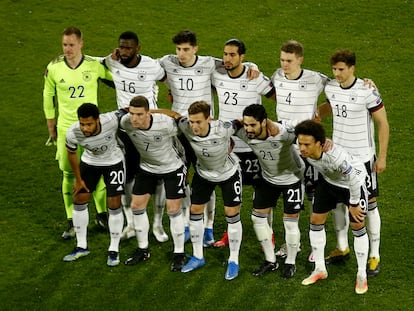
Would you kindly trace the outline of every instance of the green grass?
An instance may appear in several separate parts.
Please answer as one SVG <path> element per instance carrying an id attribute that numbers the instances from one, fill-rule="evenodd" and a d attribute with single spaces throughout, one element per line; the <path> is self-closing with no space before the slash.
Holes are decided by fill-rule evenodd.
<path id="1" fill-rule="evenodd" d="M 411 204 L 414 200 L 412 155 L 413 149 L 412 83 L 414 23 L 414 2 L 401 0 L 367 1 L 210 1 L 96 1 L 14 1 L 1 1 L 0 9 L 2 48 L 1 66 L 0 129 L 1 160 L 0 173 L 0 310 L 68 310 L 73 309 L 100 310 L 231 310 L 409 310 L 414 304 L 412 289 L 414 260 L 411 241 L 414 235 Z M 268 77 L 278 66 L 279 46 L 285 41 L 294 37 L 305 45 L 304 67 L 330 74 L 329 56 L 335 49 L 347 47 L 357 52 L 357 76 L 373 78 L 379 88 L 387 108 L 391 131 L 387 171 L 380 176 L 381 195 L 379 199 L 382 217 L 381 274 L 370 281 L 368 294 L 361 296 L 354 295 L 356 264 L 354 257 L 345 265 L 329 267 L 329 279 L 309 287 L 299 284 L 313 268 L 307 261 L 309 250 L 308 233 L 308 208 L 300 219 L 303 247 L 297 261 L 298 273 L 293 279 L 284 282 L 277 273 L 260 278 L 251 277 L 251 271 L 264 260 L 250 221 L 251 188 L 245 187 L 242 215 L 244 234 L 240 260 L 240 277 L 230 282 L 224 280 L 225 264 L 228 250 L 206 249 L 206 267 L 190 274 L 169 273 L 172 243 L 158 244 L 151 235 L 151 259 L 143 265 L 132 267 L 120 266 L 113 269 L 106 267 L 106 253 L 109 237 L 91 223 L 89 235 L 90 256 L 73 263 L 63 263 L 62 258 L 74 245 L 73 241 L 62 241 L 60 236 L 66 225 L 60 189 L 61 175 L 54 158 L 54 149 L 43 146 L 48 134 L 42 110 L 43 73 L 48 62 L 61 52 L 60 37 L 62 30 L 69 25 L 75 25 L 83 29 L 85 42 L 84 52 L 91 55 L 107 55 L 117 44 L 117 38 L 122 31 L 133 30 L 139 34 L 143 54 L 158 57 L 175 51 L 171 37 L 181 29 L 189 28 L 197 32 L 201 54 L 221 56 L 224 41 L 235 36 L 246 42 L 247 60 L 257 63 Z M 99 104 L 104 112 L 115 109 L 114 91 L 102 85 Z M 221 200 L 217 201 L 215 237 L 219 237 L 225 226 Z M 276 244 L 282 243 L 283 234 L 280 204 L 275 211 Z M 122 260 L 136 247 L 135 239 L 121 244 Z M 330 219 L 327 224 L 329 249 L 334 247 L 334 233 Z M 160 85 L 160 106 L 166 107 L 165 86 Z M 268 111 L 274 114 L 274 103 L 265 100 Z M 187 244 L 185 249 L 191 253 L 191 245 Z M 92 221 L 95 214 L 90 207 Z"/>

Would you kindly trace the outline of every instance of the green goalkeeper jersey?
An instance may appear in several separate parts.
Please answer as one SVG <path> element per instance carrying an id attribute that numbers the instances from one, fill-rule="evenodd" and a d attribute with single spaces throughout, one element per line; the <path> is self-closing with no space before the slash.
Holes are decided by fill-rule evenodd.
<path id="1" fill-rule="evenodd" d="M 96 59 L 90 56 L 84 55 L 80 64 L 74 69 L 70 68 L 66 63 L 62 54 L 48 64 L 44 77 L 45 81 L 43 95 L 43 107 L 46 119 L 53 119 L 56 117 L 55 100 L 56 98 L 58 115 L 57 123 L 59 127 L 63 127 L 67 128 L 77 121 L 78 121 L 77 112 L 78 107 L 84 103 L 92 103 L 97 105 L 98 87 L 98 80 L 101 79 L 113 80 L 110 72 Z"/>

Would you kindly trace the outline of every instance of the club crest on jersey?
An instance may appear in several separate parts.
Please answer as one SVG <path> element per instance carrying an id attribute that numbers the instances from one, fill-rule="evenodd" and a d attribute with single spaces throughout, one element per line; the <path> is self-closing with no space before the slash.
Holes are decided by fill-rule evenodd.
<path id="1" fill-rule="evenodd" d="M 352 103 L 356 103 L 357 101 L 358 96 L 355 94 L 351 94 L 349 98 L 349 102 Z"/>
<path id="2" fill-rule="evenodd" d="M 298 87 L 301 91 L 302 90 L 307 89 L 307 81 L 300 81 Z"/>
<path id="3" fill-rule="evenodd" d="M 212 146 L 213 144 L 214 146 L 219 144 L 219 141 L 215 139 L 216 140 L 212 140 L 211 142 Z"/>
<path id="4" fill-rule="evenodd" d="M 246 80 L 242 80 L 240 83 L 240 89 L 243 90 L 247 90 L 248 88 L 248 81 Z"/>
<path id="5" fill-rule="evenodd" d="M 138 74 L 137 79 L 138 77 L 138 80 L 142 81 L 146 80 L 147 73 L 144 71 L 140 71 Z"/>
<path id="6" fill-rule="evenodd" d="M 162 141 L 162 135 L 157 135 L 153 137 L 155 142 L 159 142 Z"/>
<path id="7" fill-rule="evenodd" d="M 112 134 L 108 134 L 105 138 L 106 141 L 111 141 L 112 137 Z"/>
<path id="8" fill-rule="evenodd" d="M 201 68 L 196 68 L 194 72 L 195 72 L 196 75 L 202 75 L 203 73 L 203 69 Z"/>
<path id="9" fill-rule="evenodd" d="M 275 149 L 279 148 L 279 143 L 275 141 L 274 141 L 272 142 L 271 143 L 271 147 Z"/>
<path id="10" fill-rule="evenodd" d="M 81 73 L 83 74 L 83 80 L 86 81 L 86 82 L 91 80 L 92 76 L 90 72 L 85 72 Z"/>

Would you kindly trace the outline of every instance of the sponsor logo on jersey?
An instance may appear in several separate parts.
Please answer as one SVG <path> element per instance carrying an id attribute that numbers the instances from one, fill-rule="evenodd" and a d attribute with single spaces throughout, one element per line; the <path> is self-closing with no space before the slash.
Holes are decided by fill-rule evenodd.
<path id="1" fill-rule="evenodd" d="M 86 82 L 91 80 L 92 76 L 90 72 L 84 72 L 82 73 L 83 77 L 83 80 L 86 81 Z"/>
<path id="2" fill-rule="evenodd" d="M 65 83 L 65 80 L 63 78 L 58 82 L 61 83 Z"/>

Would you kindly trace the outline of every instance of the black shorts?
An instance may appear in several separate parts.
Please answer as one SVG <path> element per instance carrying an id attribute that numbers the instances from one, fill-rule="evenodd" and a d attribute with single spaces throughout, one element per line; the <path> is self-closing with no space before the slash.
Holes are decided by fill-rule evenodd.
<path id="1" fill-rule="evenodd" d="M 277 185 L 271 184 L 262 178 L 256 183 L 253 202 L 253 207 L 256 209 L 263 209 L 272 207 L 276 206 L 277 201 L 281 194 L 283 194 L 284 206 L 284 214 L 295 214 L 299 212 L 303 207 L 303 193 L 301 181 L 290 185 Z"/>
<path id="2" fill-rule="evenodd" d="M 186 169 L 183 165 L 182 167 L 175 171 L 168 173 L 162 174 L 158 174 L 152 173 L 139 169 L 135 177 L 135 181 L 133 189 L 133 194 L 138 195 L 150 194 L 154 194 L 159 181 L 164 181 L 164 185 L 167 199 L 177 199 L 185 197 L 185 189 Z"/>
<path id="3" fill-rule="evenodd" d="M 240 205 L 242 200 L 242 189 L 240 172 L 238 171 L 230 178 L 225 181 L 221 182 L 211 182 L 205 179 L 199 175 L 196 170 L 193 177 L 191 187 L 191 204 L 205 204 L 210 201 L 210 197 L 213 191 L 217 185 L 221 187 L 224 205 L 225 206 L 230 207 L 234 207 Z"/>
<path id="4" fill-rule="evenodd" d="M 95 166 L 87 164 L 81 161 L 80 164 L 80 170 L 81 176 L 89 190 L 92 192 L 96 189 L 96 186 L 102 175 L 106 186 L 107 196 L 109 197 L 116 196 L 124 193 L 125 175 L 124 163 L 122 161 L 114 165 L 108 166 Z M 80 192 L 86 192 L 85 190 Z"/>
<path id="5" fill-rule="evenodd" d="M 132 181 L 138 169 L 140 161 L 140 155 L 130 138 L 126 132 L 122 130 L 118 130 L 117 135 L 120 141 L 122 142 L 125 159 L 126 179 L 127 182 Z"/>
<path id="6" fill-rule="evenodd" d="M 313 205 L 313 213 L 326 213 L 336 208 L 336 206 L 339 202 L 349 206 L 350 193 L 349 189 L 343 188 L 328 183 L 321 174 L 318 181 L 316 185 L 315 193 Z M 360 191 L 360 200 L 359 204 L 363 210 L 367 211 L 368 205 L 368 196 L 365 185 L 362 185 Z"/>
<path id="7" fill-rule="evenodd" d="M 364 163 L 367 171 L 366 185 L 368 192 L 368 199 L 370 199 L 378 196 L 379 195 L 378 182 L 378 177 L 377 173 L 373 170 L 373 166 L 377 158 L 374 156 L 371 160 Z"/>
<path id="8" fill-rule="evenodd" d="M 242 175 L 242 181 L 243 185 L 254 185 L 255 181 L 259 180 L 261 175 L 261 169 L 259 161 L 256 155 L 252 152 L 242 152 L 238 153 L 235 153 L 238 157 L 240 160 L 240 164 Z"/>

